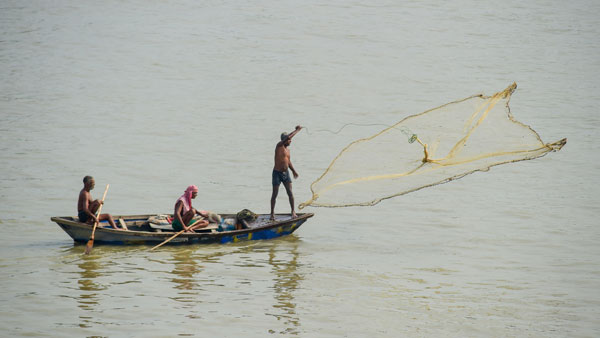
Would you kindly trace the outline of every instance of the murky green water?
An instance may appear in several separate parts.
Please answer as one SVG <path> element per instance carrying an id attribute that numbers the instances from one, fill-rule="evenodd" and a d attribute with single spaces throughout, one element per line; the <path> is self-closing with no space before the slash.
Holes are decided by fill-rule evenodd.
<path id="1" fill-rule="evenodd" d="M 146 2 L 4 1 L 0 6 L 0 206 L 0 330 L 3 336 L 216 337 L 352 337 L 447 336 L 592 337 L 600 335 L 600 252 L 597 219 L 600 214 L 597 95 L 599 84 L 598 4 L 592 1 L 483 3 L 470 1 L 403 4 L 391 1 L 359 2 Z M 293 139 L 292 160 L 301 177 L 293 183 L 297 203 L 310 198 L 309 187 L 344 145 L 381 129 L 377 126 L 350 126 L 333 135 L 344 123 L 389 125 L 409 115 L 478 93 L 492 94 L 515 81 L 519 86 L 510 103 L 515 118 L 535 128 L 546 142 L 568 137 L 568 144 L 561 151 L 533 161 L 502 166 L 443 185 L 390 200 L 370 208 L 308 209 L 316 215 L 288 238 L 252 243 L 199 246 L 168 246 L 149 253 L 149 247 L 96 246 L 89 257 L 49 217 L 74 215 L 83 175 L 94 175 L 98 186 L 92 193 L 100 199 L 105 184 L 112 184 L 103 210 L 114 214 L 167 213 L 189 183 L 201 187 L 196 206 L 219 212 L 236 212 L 244 208 L 268 213 L 273 150 L 280 133 L 300 124 L 308 128 Z M 289 210 L 283 190 L 277 204 L 278 213 Z"/>

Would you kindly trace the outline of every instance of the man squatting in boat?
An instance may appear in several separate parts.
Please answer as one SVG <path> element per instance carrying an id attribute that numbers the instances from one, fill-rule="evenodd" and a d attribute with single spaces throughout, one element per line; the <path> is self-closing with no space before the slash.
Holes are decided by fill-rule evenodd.
<path id="1" fill-rule="evenodd" d="M 184 230 L 187 232 L 193 232 L 193 230 L 206 227 L 209 223 L 207 220 L 203 219 L 194 221 L 194 216 L 199 215 L 208 218 L 208 212 L 197 210 L 192 207 L 192 199 L 196 198 L 198 194 L 198 187 L 194 185 L 189 185 L 184 193 L 176 202 L 174 209 L 174 218 L 172 224 L 173 230 L 178 231 Z"/>
<path id="2" fill-rule="evenodd" d="M 95 179 L 91 176 L 85 176 L 83 179 L 84 186 L 79 195 L 77 207 L 78 211 L 78 217 L 81 222 L 91 224 L 104 220 L 108 220 L 109 223 L 114 229 L 118 229 L 111 215 L 107 213 L 101 214 L 97 216 L 95 215 L 98 209 L 103 202 L 97 199 L 92 201 L 91 193 L 90 192 L 95 186 Z"/>
<path id="3" fill-rule="evenodd" d="M 299 176 L 291 163 L 289 146 L 291 143 L 291 139 L 303 128 L 298 125 L 292 133 L 281 133 L 281 141 L 277 143 L 275 150 L 274 161 L 274 166 L 272 174 L 272 181 L 273 189 L 271 199 L 271 210 L 270 219 L 274 221 L 274 210 L 279 189 L 281 183 L 283 183 L 289 198 L 289 202 L 291 207 L 291 214 L 292 218 L 297 217 L 294 207 L 294 197 L 292 191 L 292 181 L 288 170 L 290 168 L 296 180 Z"/>

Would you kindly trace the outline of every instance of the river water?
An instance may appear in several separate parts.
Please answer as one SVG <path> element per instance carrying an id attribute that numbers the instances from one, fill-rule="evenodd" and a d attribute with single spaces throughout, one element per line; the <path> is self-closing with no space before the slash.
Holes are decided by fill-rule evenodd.
<path id="1" fill-rule="evenodd" d="M 600 4 L 596 1 L 361 1 L 109 1 L 4 1 L 0 1 L 0 193 L 0 331 L 2 336 L 215 337 L 297 336 L 302 337 L 600 337 L 600 319 L 599 138 Z M 292 160 L 301 177 L 293 182 L 297 204 L 310 198 L 309 187 L 346 143 L 371 134 L 407 116 L 479 93 L 491 95 L 516 81 L 519 87 L 510 101 L 515 118 L 535 128 L 546 143 L 567 137 L 569 143 L 560 151 L 535 160 L 506 165 L 380 203 L 373 207 L 332 209 L 306 208 L 316 215 L 288 238 L 244 244 L 165 247 L 149 253 L 149 247 L 96 246 L 89 257 L 49 217 L 76 214 L 76 200 L 84 174 L 96 177 L 94 197 L 100 198 L 106 184 L 111 184 L 103 211 L 115 214 L 167 213 L 187 185 L 197 184 L 201 191 L 194 205 L 219 212 L 268 211 L 273 150 L 280 133 L 300 124 L 308 127 L 293 139 Z M 282 190 L 276 211 L 289 212 L 288 200 Z"/>

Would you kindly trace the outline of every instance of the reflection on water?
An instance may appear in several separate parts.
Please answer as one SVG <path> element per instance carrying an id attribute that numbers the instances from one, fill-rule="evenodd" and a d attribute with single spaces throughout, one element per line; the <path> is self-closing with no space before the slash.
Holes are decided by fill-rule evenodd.
<path id="1" fill-rule="evenodd" d="M 260 325 L 262 332 L 299 335 L 301 324 L 297 310 L 296 293 L 305 277 L 299 271 L 302 265 L 298 237 L 290 236 L 289 238 L 255 243 L 242 243 L 229 245 L 189 246 L 175 246 L 167 248 L 161 253 L 149 252 L 143 247 L 98 246 L 90 255 L 84 255 L 81 246 L 75 246 L 61 254 L 60 264 L 54 272 L 61 278 L 60 285 L 67 296 L 77 302 L 72 318 L 79 318 L 73 325 L 86 330 L 115 325 L 112 313 L 126 309 L 135 310 L 126 315 L 135 318 L 147 308 L 150 315 L 160 309 L 161 317 L 149 320 L 147 325 L 158 325 L 162 321 L 180 324 L 180 334 L 196 334 L 195 327 L 205 325 L 209 322 L 235 320 L 242 325 L 251 323 Z M 131 304 L 145 304 L 142 308 Z M 62 321 L 60 325 L 70 325 Z"/>
<path id="2" fill-rule="evenodd" d="M 278 327 L 270 329 L 267 332 L 275 333 L 299 335 L 300 320 L 296 310 L 295 293 L 304 277 L 298 272 L 299 262 L 298 240 L 295 236 L 284 240 L 278 240 L 259 243 L 244 243 L 223 247 L 176 247 L 170 248 L 174 266 L 169 272 L 171 276 L 170 280 L 178 291 L 177 296 L 170 298 L 182 303 L 187 308 L 201 307 L 199 312 L 205 315 L 205 310 L 213 302 L 218 302 L 220 307 L 231 309 L 237 307 L 239 302 L 255 302 L 259 296 L 261 303 L 265 301 L 263 293 L 274 291 L 274 300 L 271 304 L 272 311 L 267 311 L 263 314 L 277 319 Z M 266 290 L 261 289 L 261 281 L 270 274 L 271 286 Z M 241 288 L 228 289 L 228 285 L 232 285 L 232 273 L 236 276 L 235 281 Z M 197 318 L 191 312 L 187 318 Z M 220 294 L 222 298 L 214 299 L 215 294 Z M 224 292 L 229 294 L 224 297 Z"/>
<path id="3" fill-rule="evenodd" d="M 79 273 L 80 277 L 77 281 L 81 293 L 77 299 L 79 308 L 88 311 L 93 311 L 98 305 L 101 298 L 101 292 L 107 288 L 98 283 L 98 278 L 102 277 L 102 273 L 103 267 L 97 255 L 82 255 L 81 261 L 77 265 L 80 269 Z M 79 317 L 81 321 L 78 325 L 83 328 L 91 328 L 93 316 L 86 316 L 80 315 Z"/>
<path id="4" fill-rule="evenodd" d="M 196 279 L 193 277 L 201 271 L 201 267 L 198 265 L 196 256 L 194 257 L 193 251 L 188 248 L 179 248 L 182 250 L 174 250 L 173 255 L 174 269 L 170 272 L 174 275 L 171 281 L 175 284 L 175 288 L 181 290 L 197 290 L 199 285 Z M 177 299 L 183 301 L 189 301 L 189 297 Z M 195 293 L 186 293 L 189 294 L 197 294 Z"/>
<path id="5" fill-rule="evenodd" d="M 300 283 L 304 277 L 297 271 L 299 265 L 298 260 L 299 256 L 298 249 L 298 242 L 296 240 L 281 244 L 281 248 L 286 250 L 276 250 L 279 248 L 274 245 L 270 247 L 268 261 L 272 268 L 274 275 L 274 285 L 275 297 L 276 303 L 272 306 L 281 313 L 272 315 L 285 324 L 286 329 L 279 333 L 286 333 L 295 335 L 299 334 L 300 320 L 296 312 L 296 306 L 294 296 L 294 291 L 298 288 Z M 289 255 L 287 251 L 289 248 Z M 288 258 L 284 256 L 291 256 Z"/>

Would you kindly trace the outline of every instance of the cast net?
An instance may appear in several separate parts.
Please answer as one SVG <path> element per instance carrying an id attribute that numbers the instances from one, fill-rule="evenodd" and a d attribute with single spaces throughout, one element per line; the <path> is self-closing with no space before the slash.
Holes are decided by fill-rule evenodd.
<path id="1" fill-rule="evenodd" d="M 509 108 L 509 100 L 516 87 L 515 82 L 508 88 L 489 97 L 478 95 L 444 105 L 419 114 L 410 116 L 372 136 L 354 141 L 341 151 L 321 176 L 311 184 L 312 198 L 300 205 L 300 209 L 306 206 L 325 207 L 370 206 L 387 199 L 458 179 L 477 171 L 486 171 L 492 166 L 537 158 L 551 151 L 559 151 L 566 143 L 566 138 L 553 143 L 544 143 L 534 130 L 514 119 Z"/>

